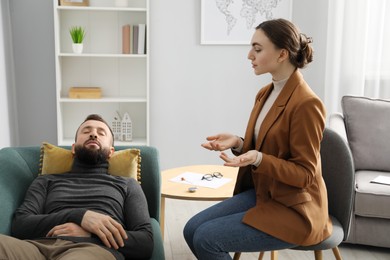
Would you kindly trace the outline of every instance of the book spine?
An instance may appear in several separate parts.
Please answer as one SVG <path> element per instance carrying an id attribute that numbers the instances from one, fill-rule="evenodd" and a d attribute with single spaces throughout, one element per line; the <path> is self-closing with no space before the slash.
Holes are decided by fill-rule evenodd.
<path id="1" fill-rule="evenodd" d="M 130 29 L 129 34 L 129 53 L 132 54 L 132 49 L 133 41 L 132 43 L 133 39 L 133 26 L 131 25 L 129 25 L 129 31 Z"/>
<path id="2" fill-rule="evenodd" d="M 145 45 L 146 29 L 146 25 L 144 24 L 139 24 L 138 35 L 138 54 L 145 54 Z"/>
<path id="3" fill-rule="evenodd" d="M 133 54 L 137 54 L 138 52 L 138 35 L 139 37 L 138 33 L 139 27 L 138 25 L 134 25 L 133 28 L 133 42 L 132 46 L 133 46 L 132 52 Z"/>
<path id="4" fill-rule="evenodd" d="M 126 25 L 122 26 L 122 53 L 125 54 L 130 54 L 130 25 Z"/>

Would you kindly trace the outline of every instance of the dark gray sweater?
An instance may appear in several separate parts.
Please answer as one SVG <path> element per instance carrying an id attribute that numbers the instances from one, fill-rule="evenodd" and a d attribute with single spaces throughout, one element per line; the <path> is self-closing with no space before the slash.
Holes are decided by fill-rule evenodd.
<path id="1" fill-rule="evenodd" d="M 104 246 L 98 237 L 94 235 L 90 238 L 70 237 L 60 237 L 64 239 L 79 242 L 90 242 L 100 245 L 113 253 L 117 259 L 141 259 L 150 257 L 153 249 L 153 234 L 146 199 L 140 186 L 136 180 L 132 179 L 113 176 L 108 174 L 108 164 L 106 163 L 96 166 L 85 165 L 75 160 L 72 171 L 64 174 L 52 174 L 39 176 L 33 181 L 26 194 L 25 199 L 21 206 L 16 210 L 12 225 L 12 235 L 21 239 L 35 239 L 44 237 L 54 226 L 70 222 L 80 225 L 85 212 L 89 210 L 102 213 L 110 216 L 121 224 L 127 232 L 128 238 L 125 242 L 125 246 L 117 251 Z"/>

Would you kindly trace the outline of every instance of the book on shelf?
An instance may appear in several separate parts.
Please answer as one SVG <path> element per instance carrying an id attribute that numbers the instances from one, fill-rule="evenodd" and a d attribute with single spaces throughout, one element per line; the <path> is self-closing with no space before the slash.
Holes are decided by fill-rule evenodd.
<path id="1" fill-rule="evenodd" d="M 148 40 L 149 40 L 147 36 L 148 34 L 148 28 L 146 25 L 145 32 L 145 54 L 147 54 L 147 52 Z"/>
<path id="2" fill-rule="evenodd" d="M 146 54 L 146 24 L 135 24 L 133 25 L 127 24 L 122 26 L 122 53 L 125 54 Z"/>
<path id="3" fill-rule="evenodd" d="M 138 29 L 139 29 L 138 25 L 133 25 L 133 30 L 132 47 L 132 54 L 137 54 L 138 52 Z"/>
<path id="4" fill-rule="evenodd" d="M 70 87 L 69 92 L 68 94 L 69 98 L 76 99 L 100 99 L 102 96 L 102 91 L 100 87 Z"/>
<path id="5" fill-rule="evenodd" d="M 139 24 L 138 27 L 138 50 L 137 54 L 145 54 L 145 48 L 146 24 Z"/>
<path id="6" fill-rule="evenodd" d="M 130 54 L 131 52 L 131 47 L 130 43 L 131 37 L 131 26 L 127 24 L 123 26 L 122 27 L 122 53 L 125 54 Z"/>

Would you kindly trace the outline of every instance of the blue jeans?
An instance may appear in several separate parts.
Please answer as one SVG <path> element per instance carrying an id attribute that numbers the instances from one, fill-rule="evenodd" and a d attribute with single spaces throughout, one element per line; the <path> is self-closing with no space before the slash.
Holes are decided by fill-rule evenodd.
<path id="1" fill-rule="evenodd" d="M 229 252 L 253 252 L 277 250 L 295 247 L 296 245 L 290 244 L 274 237 L 243 223 L 242 220 L 247 210 L 255 206 L 256 202 L 256 197 L 255 192 L 253 189 L 234 196 L 211 207 L 199 213 L 190 219 L 185 226 L 183 231 L 185 240 L 195 256 L 199 259 L 204 260 L 208 260 L 231 259 Z"/>

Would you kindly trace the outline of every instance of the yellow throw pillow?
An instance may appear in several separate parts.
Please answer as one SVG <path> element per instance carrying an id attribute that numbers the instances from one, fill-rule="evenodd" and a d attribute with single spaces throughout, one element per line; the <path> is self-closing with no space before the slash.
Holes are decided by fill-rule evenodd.
<path id="1" fill-rule="evenodd" d="M 64 173 L 70 171 L 72 167 L 73 161 L 73 155 L 71 150 L 66 149 L 44 142 L 41 147 L 40 162 L 40 174 L 53 174 Z M 130 177 L 136 179 L 139 183 L 141 180 L 141 155 L 139 149 L 126 149 L 122 150 L 115 151 L 109 160 L 109 167 L 108 172 L 115 176 Z"/>

